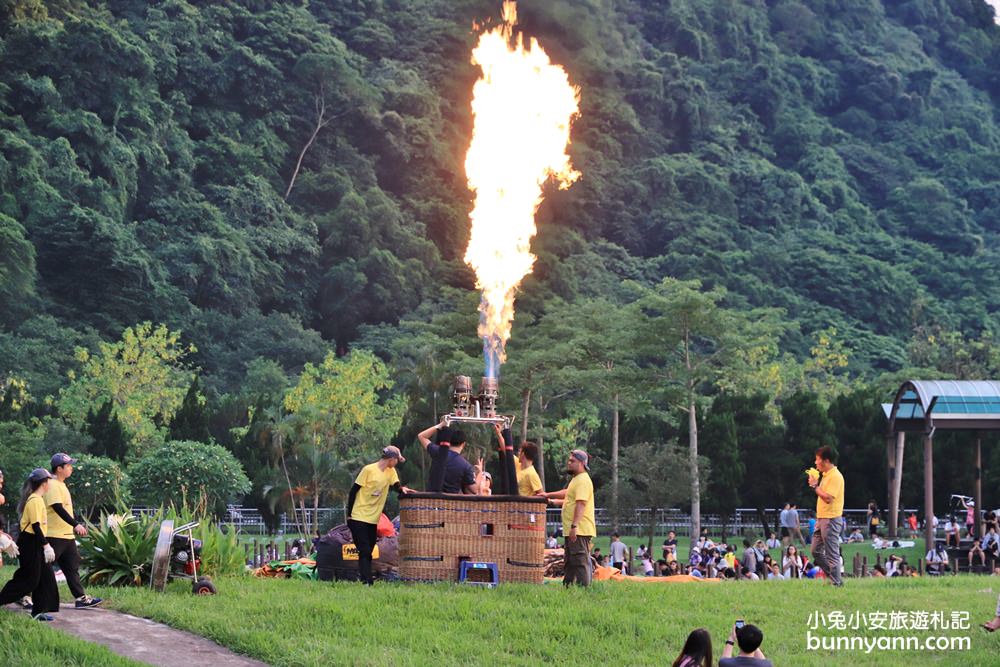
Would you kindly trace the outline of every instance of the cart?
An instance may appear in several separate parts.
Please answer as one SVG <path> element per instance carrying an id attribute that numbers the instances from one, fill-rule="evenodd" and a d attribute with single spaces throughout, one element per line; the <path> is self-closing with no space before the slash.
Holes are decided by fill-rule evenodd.
<path id="1" fill-rule="evenodd" d="M 151 582 L 151 589 L 162 593 L 168 580 L 179 578 L 192 580 L 192 592 L 197 595 L 215 595 L 216 590 L 210 578 L 198 575 L 201 543 L 193 538 L 193 529 L 199 525 L 198 521 L 189 522 L 174 529 L 174 520 L 165 520 L 161 524 L 153 559 Z"/>

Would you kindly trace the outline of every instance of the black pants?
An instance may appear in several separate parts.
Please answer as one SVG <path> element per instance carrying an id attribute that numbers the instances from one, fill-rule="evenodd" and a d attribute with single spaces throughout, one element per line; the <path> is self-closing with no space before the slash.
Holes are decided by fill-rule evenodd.
<path id="1" fill-rule="evenodd" d="M 354 543 L 359 555 L 359 570 L 360 580 L 369 585 L 373 584 L 372 565 L 372 554 L 377 541 L 377 525 L 359 521 L 350 518 L 347 523 L 352 535 Z"/>
<path id="2" fill-rule="evenodd" d="M 80 557 L 75 539 L 47 538 L 55 553 L 57 562 L 66 579 L 68 586 L 74 598 L 79 598 L 85 594 L 79 575 Z"/>
<path id="3" fill-rule="evenodd" d="M 0 607 L 18 601 L 25 596 L 31 596 L 33 601 L 32 615 L 59 611 L 59 596 L 55 576 L 51 565 L 44 562 L 43 545 L 41 538 L 22 530 L 16 542 L 20 551 L 18 569 L 0 592 Z"/>

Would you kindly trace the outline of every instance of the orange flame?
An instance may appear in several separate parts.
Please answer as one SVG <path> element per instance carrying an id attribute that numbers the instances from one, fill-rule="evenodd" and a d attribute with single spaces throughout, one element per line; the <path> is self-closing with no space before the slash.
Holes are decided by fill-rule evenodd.
<path id="1" fill-rule="evenodd" d="M 494 377 L 505 356 L 505 349 L 514 315 L 514 297 L 520 281 L 531 271 L 535 258 L 530 251 L 530 241 L 536 232 L 534 216 L 542 200 L 542 186 L 553 176 L 563 190 L 579 178 L 566 152 L 572 120 L 578 115 L 579 89 L 571 84 L 564 68 L 553 63 L 534 37 L 526 50 L 521 33 L 512 39 L 517 18 L 515 1 L 507 0 L 503 6 L 503 24 L 480 35 L 471 60 L 482 68 L 482 75 L 473 88 L 474 132 L 465 163 L 469 187 L 475 194 L 470 242 L 464 259 L 475 271 L 481 295 L 479 336 L 483 338 L 487 377 Z"/>

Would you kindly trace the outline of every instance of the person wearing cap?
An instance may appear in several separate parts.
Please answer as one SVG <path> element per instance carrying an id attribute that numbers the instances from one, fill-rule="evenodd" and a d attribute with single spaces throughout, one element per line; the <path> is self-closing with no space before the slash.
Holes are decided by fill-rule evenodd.
<path id="1" fill-rule="evenodd" d="M 562 506 L 562 520 L 565 539 L 565 562 L 563 583 L 567 586 L 574 583 L 588 587 L 592 577 L 591 562 L 591 542 L 596 536 L 596 527 L 594 509 L 594 488 L 589 473 L 589 456 L 584 450 L 574 450 L 570 453 L 566 470 L 572 477 L 566 489 L 540 494 L 551 500 L 553 504 Z"/>
<path id="2" fill-rule="evenodd" d="M 74 514 L 71 496 L 65 482 L 72 474 L 77 460 L 64 453 L 57 453 L 50 458 L 51 471 L 54 476 L 44 497 L 47 510 L 48 531 L 47 536 L 56 556 L 56 561 L 64 574 L 69 588 L 75 600 L 75 608 L 87 608 L 99 605 L 104 600 L 86 595 L 79 576 L 80 558 L 75 536 L 87 536 L 87 528 Z"/>
<path id="3" fill-rule="evenodd" d="M 372 554 L 377 541 L 377 525 L 385 505 L 388 491 L 391 487 L 399 493 L 409 493 L 410 489 L 401 485 L 396 469 L 397 464 L 406 461 L 397 446 L 388 446 L 383 449 L 380 460 L 363 467 L 350 491 L 347 506 L 348 524 L 359 558 L 359 573 L 361 581 L 368 585 L 373 585 L 372 566 Z"/>
<path id="4" fill-rule="evenodd" d="M 466 444 L 466 437 L 463 431 L 457 429 L 449 431 L 447 440 L 440 436 L 441 432 L 448 429 L 443 421 L 417 434 L 418 440 L 430 456 L 432 461 L 428 491 L 445 493 L 479 495 L 476 467 L 461 456 Z M 431 438 L 436 432 L 438 436 L 438 443 L 431 442 Z M 437 479 L 441 480 L 440 487 L 433 481 Z M 444 468 L 437 468 L 441 474 L 435 475 L 436 466 Z"/>
<path id="5" fill-rule="evenodd" d="M 29 474 L 24 495 L 20 504 L 20 532 L 17 542 L 19 553 L 19 567 L 0 592 L 0 607 L 20 600 L 30 594 L 32 601 L 31 613 L 33 618 L 43 621 L 53 621 L 49 613 L 59 611 L 59 596 L 54 573 L 50 564 L 55 560 L 55 554 L 46 537 L 47 521 L 45 505 L 43 497 L 53 476 L 43 468 L 37 468 Z"/>

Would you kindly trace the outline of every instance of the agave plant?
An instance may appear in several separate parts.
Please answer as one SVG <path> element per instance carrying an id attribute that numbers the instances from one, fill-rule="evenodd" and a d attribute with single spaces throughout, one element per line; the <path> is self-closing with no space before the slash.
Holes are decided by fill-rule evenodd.
<path id="1" fill-rule="evenodd" d="M 128 515 L 104 514 L 96 525 L 89 526 L 88 538 L 80 541 L 81 564 L 87 581 L 94 584 L 139 586 L 148 582 L 157 539 L 160 517 L 146 517 L 138 518 Z"/>

